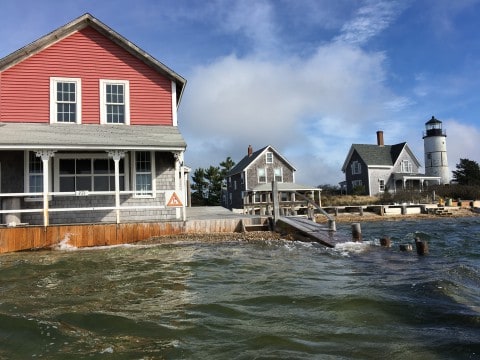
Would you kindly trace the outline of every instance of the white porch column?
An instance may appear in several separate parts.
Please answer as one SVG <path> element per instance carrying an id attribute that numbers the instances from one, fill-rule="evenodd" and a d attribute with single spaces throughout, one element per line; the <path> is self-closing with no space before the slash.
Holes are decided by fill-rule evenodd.
<path id="1" fill-rule="evenodd" d="M 43 167 L 43 223 L 45 227 L 49 225 L 49 214 L 48 216 L 49 208 L 48 200 L 49 184 L 49 159 L 54 156 L 55 150 L 36 150 L 36 156 L 41 158 Z"/>
<path id="2" fill-rule="evenodd" d="M 184 193 L 185 195 L 184 162 L 184 151 L 174 152 L 175 166 L 175 191 L 180 191 L 182 194 L 181 199 L 183 199 L 181 208 L 176 208 L 176 218 L 179 218 L 181 216 L 183 221 L 186 221 L 186 204 Z M 181 210 L 181 214 L 180 213 Z"/>
<path id="3" fill-rule="evenodd" d="M 114 163 L 115 175 L 115 203 L 116 219 L 116 223 L 119 224 L 120 222 L 120 191 L 119 168 L 119 163 L 121 159 L 125 156 L 125 151 L 119 150 L 111 150 L 113 151 L 108 151 L 108 156 L 113 159 Z"/>

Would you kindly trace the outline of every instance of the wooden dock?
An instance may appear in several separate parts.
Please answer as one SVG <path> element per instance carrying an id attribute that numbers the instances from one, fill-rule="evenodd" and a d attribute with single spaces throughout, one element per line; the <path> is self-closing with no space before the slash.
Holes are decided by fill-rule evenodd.
<path id="1" fill-rule="evenodd" d="M 335 233 L 323 224 L 319 224 L 306 218 L 298 217 L 279 217 L 276 222 L 276 231 L 286 233 L 301 241 L 308 241 L 317 242 L 323 245 L 331 248 L 335 247 L 335 244 L 339 242 L 333 235 Z"/>

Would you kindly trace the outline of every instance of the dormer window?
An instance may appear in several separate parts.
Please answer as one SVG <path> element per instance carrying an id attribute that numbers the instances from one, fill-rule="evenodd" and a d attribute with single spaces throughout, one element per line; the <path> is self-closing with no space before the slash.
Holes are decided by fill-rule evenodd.
<path id="1" fill-rule="evenodd" d="M 81 79 L 77 78 L 64 78 L 52 77 L 50 80 L 50 123 L 81 123 Z"/>
<path id="2" fill-rule="evenodd" d="M 269 164 L 273 163 L 273 153 L 271 152 L 267 152 L 266 155 L 266 163 Z"/>
<path id="3" fill-rule="evenodd" d="M 129 125 L 130 123 L 129 88 L 129 82 L 124 80 L 100 80 L 100 116 L 102 124 L 122 124 Z"/>

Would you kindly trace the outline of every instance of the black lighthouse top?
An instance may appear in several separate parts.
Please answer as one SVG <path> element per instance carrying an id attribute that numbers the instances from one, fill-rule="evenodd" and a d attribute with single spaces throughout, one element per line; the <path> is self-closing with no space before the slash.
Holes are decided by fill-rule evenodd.
<path id="1" fill-rule="evenodd" d="M 442 130 L 442 122 L 434 117 L 433 115 L 430 120 L 425 123 L 426 131 L 423 137 L 436 136 L 446 136 L 446 132 Z"/>

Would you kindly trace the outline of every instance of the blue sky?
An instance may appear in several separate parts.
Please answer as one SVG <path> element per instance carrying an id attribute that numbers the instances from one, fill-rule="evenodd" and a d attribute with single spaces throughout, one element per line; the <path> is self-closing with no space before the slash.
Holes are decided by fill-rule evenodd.
<path id="1" fill-rule="evenodd" d="M 186 163 L 193 169 L 217 164 L 230 155 L 237 163 L 245 155 L 250 144 L 256 149 L 271 144 L 297 167 L 297 181 L 307 185 L 336 184 L 344 178 L 341 167 L 352 143 L 376 144 L 376 130 L 383 130 L 386 145 L 406 141 L 423 165 L 423 132 L 425 123 L 433 115 L 442 121 L 447 133 L 447 145 L 450 169 L 454 170 L 461 157 L 480 162 L 480 37 L 480 0 L 474 0 L 294 0 L 216 0 L 212 1 L 152 0 L 62 0 L 1 0 L 0 58 L 10 53 L 87 12 L 96 17 L 188 80 L 179 112 L 179 125 L 187 142 Z"/>

